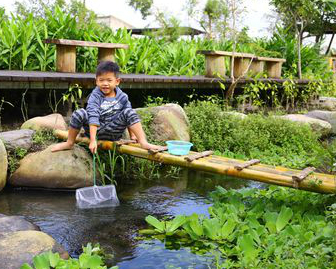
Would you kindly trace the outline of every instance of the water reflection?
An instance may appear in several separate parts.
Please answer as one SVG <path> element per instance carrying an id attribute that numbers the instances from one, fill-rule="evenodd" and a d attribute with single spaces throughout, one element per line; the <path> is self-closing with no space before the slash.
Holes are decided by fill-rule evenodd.
<path id="1" fill-rule="evenodd" d="M 73 256 L 77 256 L 81 251 L 81 246 L 91 242 L 99 242 L 106 251 L 115 255 L 113 263 L 117 263 L 120 268 L 164 268 L 169 260 L 180 261 L 180 265 L 175 262 L 170 266 L 178 267 L 186 263 L 194 268 L 205 268 L 206 263 L 199 262 L 194 266 L 192 261 L 199 259 L 203 261 L 206 257 L 199 257 L 185 249 L 175 250 L 167 250 L 161 242 L 145 242 L 136 240 L 137 230 L 146 227 L 144 219 L 149 214 L 158 216 L 196 213 L 207 214 L 207 209 L 210 205 L 207 195 L 218 185 L 228 188 L 240 188 L 247 185 L 247 181 L 239 180 L 221 176 L 184 170 L 179 178 L 164 177 L 157 181 L 143 180 L 118 180 L 117 192 L 122 205 L 115 208 L 104 208 L 79 210 L 76 206 L 75 192 L 56 192 L 37 190 L 22 190 L 8 189 L 0 193 L 0 213 L 11 215 L 22 215 L 39 226 L 41 230 L 49 234 L 54 238 Z"/>

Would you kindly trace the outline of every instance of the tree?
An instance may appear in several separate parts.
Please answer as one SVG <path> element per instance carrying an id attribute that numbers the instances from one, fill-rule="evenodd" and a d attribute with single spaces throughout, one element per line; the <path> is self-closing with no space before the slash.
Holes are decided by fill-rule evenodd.
<path id="1" fill-rule="evenodd" d="M 295 35 L 298 40 L 297 44 L 298 58 L 298 76 L 300 80 L 302 78 L 301 65 L 301 48 L 303 33 L 308 25 L 312 19 L 318 17 L 318 12 L 316 8 L 316 1 L 308 0 L 271 0 L 270 3 L 275 6 L 276 10 L 280 15 L 285 25 L 287 25 L 295 30 Z"/>
<path id="2" fill-rule="evenodd" d="M 128 4 L 136 10 L 138 10 L 141 12 L 143 20 L 144 19 L 146 19 L 149 15 L 153 14 L 152 13 L 151 9 L 153 4 L 153 0 L 128 0 Z"/>
<path id="3" fill-rule="evenodd" d="M 213 37 L 213 28 L 217 26 L 216 31 L 220 30 L 225 29 L 227 25 L 226 26 L 228 15 L 228 9 L 226 3 L 222 0 L 207 0 L 207 1 L 203 10 L 203 18 L 200 22 L 201 26 L 208 32 L 208 36 L 211 40 Z M 220 24 L 222 26 L 218 27 Z M 224 26 L 223 24 L 224 21 Z"/>
<path id="4" fill-rule="evenodd" d="M 88 22 L 96 18 L 96 14 L 91 10 L 87 9 L 85 6 L 85 2 L 78 0 L 72 0 L 68 5 L 65 0 L 38 0 L 18 1 L 18 0 L 14 3 L 15 7 L 15 13 L 20 16 L 26 18 L 29 14 L 33 14 L 35 18 L 38 17 L 46 18 L 46 12 L 50 12 L 54 13 L 56 7 L 59 7 L 63 12 L 72 14 L 72 16 L 77 18 L 78 25 L 79 27 L 83 24 Z"/>

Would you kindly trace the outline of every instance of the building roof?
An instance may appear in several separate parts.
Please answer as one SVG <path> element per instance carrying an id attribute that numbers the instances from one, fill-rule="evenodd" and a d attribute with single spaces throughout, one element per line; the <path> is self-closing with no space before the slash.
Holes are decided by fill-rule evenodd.
<path id="1" fill-rule="evenodd" d="M 129 28 L 131 29 L 126 29 L 131 32 L 131 34 L 141 35 L 145 35 L 150 32 L 151 33 L 153 33 L 158 32 L 163 30 L 163 28 Z M 179 27 L 180 33 L 180 35 L 190 35 L 192 36 L 201 34 L 205 34 L 205 32 L 191 27 Z M 173 27 L 169 27 L 166 29 L 171 30 L 173 29 Z"/>
<path id="2" fill-rule="evenodd" d="M 112 15 L 108 15 L 106 16 L 98 16 L 97 19 L 98 22 L 103 23 L 112 28 L 111 26 L 114 24 L 117 24 L 117 27 L 114 28 L 120 28 L 124 27 L 130 29 L 134 28 L 134 26 L 128 23 L 123 20 L 116 17 Z M 121 26 L 123 27 L 120 27 Z"/>

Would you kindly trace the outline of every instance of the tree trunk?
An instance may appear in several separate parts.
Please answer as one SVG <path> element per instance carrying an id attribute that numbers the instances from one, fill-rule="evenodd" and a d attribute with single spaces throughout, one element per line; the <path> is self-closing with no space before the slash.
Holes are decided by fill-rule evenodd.
<path id="1" fill-rule="evenodd" d="M 298 31 L 298 78 L 301 79 L 302 79 L 301 61 L 301 43 L 302 30 Z"/>
<path id="2" fill-rule="evenodd" d="M 331 45 L 332 45 L 335 34 L 336 33 L 333 33 L 330 41 L 327 49 L 325 53 L 326 56 L 329 52 L 331 47 Z"/>

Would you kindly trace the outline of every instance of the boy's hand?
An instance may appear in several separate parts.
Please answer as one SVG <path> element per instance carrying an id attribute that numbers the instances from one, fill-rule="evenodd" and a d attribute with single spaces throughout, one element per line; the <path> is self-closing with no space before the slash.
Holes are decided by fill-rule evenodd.
<path id="1" fill-rule="evenodd" d="M 94 155 L 97 151 L 97 142 L 95 139 L 94 141 L 90 141 L 89 148 L 90 150 Z"/>

